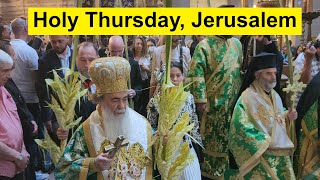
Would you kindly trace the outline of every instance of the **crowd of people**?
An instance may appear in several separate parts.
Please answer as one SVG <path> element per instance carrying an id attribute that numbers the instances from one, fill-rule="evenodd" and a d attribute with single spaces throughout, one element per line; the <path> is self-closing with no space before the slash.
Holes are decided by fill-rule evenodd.
<path id="1" fill-rule="evenodd" d="M 87 36 L 81 36 L 79 45 L 74 48 L 72 36 L 55 35 L 45 36 L 28 36 L 27 19 L 19 17 L 6 24 L 0 21 L 0 180 L 15 179 L 47 179 L 52 174 L 50 178 L 61 179 L 161 179 L 159 172 L 152 162 L 152 151 L 150 137 L 156 134 L 158 128 L 159 110 L 157 99 L 161 98 L 161 87 L 166 67 L 166 53 L 165 38 L 172 37 L 170 78 L 174 86 L 188 85 L 185 90 L 191 92 L 186 100 L 178 119 L 186 112 L 194 126 L 190 133 L 182 138 L 189 144 L 190 150 L 195 158 L 180 175 L 180 179 L 196 180 L 201 179 L 280 179 L 319 178 L 319 121 L 320 41 L 307 43 L 296 48 L 283 46 L 279 51 L 278 43 L 266 35 L 234 37 L 225 35 L 206 36 L 200 35 L 192 36 L 188 42 L 181 36 L 130 36 L 126 48 L 123 36 L 104 36 L 99 43 Z M 53 111 L 48 105 L 56 95 L 47 84 L 46 80 L 54 78 L 54 69 L 62 79 L 72 65 L 72 55 L 76 55 L 76 65 L 75 70 L 81 74 L 82 88 L 88 90 L 88 94 L 76 103 L 76 117 L 82 117 L 80 124 L 73 131 L 60 127 Z M 284 65 L 288 64 L 288 50 L 292 51 L 295 74 L 300 74 L 300 81 L 307 85 L 296 97 L 293 110 L 285 101 L 287 94 L 282 93 L 281 78 Z M 62 140 L 67 140 L 68 144 L 59 162 L 55 166 L 51 162 L 49 153 L 38 146 L 34 139 L 45 139 L 45 130 L 59 147 Z M 101 149 L 102 145 L 109 145 L 117 141 L 120 136 L 124 136 L 130 144 L 117 154 L 112 156 Z M 287 128 L 292 124 L 296 124 L 296 129 Z M 257 48 L 252 47 L 252 41 L 256 41 Z M 293 139 L 290 134 L 295 133 L 297 138 Z M 128 59 L 124 50 L 128 49 Z"/>

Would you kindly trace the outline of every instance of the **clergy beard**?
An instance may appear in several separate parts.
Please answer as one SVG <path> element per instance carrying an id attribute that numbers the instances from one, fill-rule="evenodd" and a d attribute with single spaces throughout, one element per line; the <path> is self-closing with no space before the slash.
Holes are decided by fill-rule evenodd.
<path id="1" fill-rule="evenodd" d="M 263 89 L 267 91 L 271 91 L 276 85 L 277 81 L 276 83 L 276 80 L 272 81 L 274 80 L 270 81 L 264 80 L 261 78 L 258 79 L 259 84 L 263 87 Z"/>
<path id="2" fill-rule="evenodd" d="M 129 114 L 129 108 L 128 108 L 121 110 L 116 111 L 119 113 L 124 113 L 119 115 L 114 115 L 114 114 L 109 108 L 105 108 L 102 116 L 104 120 L 103 126 L 104 125 L 105 134 L 106 138 L 111 140 L 114 141 L 116 140 L 118 136 L 123 135 L 124 135 L 126 139 L 130 133 L 130 128 L 131 126 Z"/>

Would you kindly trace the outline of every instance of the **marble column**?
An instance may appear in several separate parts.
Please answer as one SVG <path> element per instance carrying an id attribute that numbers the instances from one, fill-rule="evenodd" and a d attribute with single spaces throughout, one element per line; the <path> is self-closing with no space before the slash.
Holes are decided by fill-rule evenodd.
<path id="1" fill-rule="evenodd" d="M 241 7 L 244 7 L 242 8 L 247 7 L 249 6 L 249 4 L 248 0 L 241 0 Z"/>

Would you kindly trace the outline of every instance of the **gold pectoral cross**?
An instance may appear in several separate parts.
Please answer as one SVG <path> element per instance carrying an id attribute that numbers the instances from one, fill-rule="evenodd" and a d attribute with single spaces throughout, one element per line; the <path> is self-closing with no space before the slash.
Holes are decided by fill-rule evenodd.
<path id="1" fill-rule="evenodd" d="M 127 139 L 122 135 L 120 136 L 116 139 L 115 143 L 109 145 L 104 147 L 103 150 L 103 152 L 108 154 L 108 158 L 112 158 L 116 155 L 117 151 L 123 147 L 129 146 L 128 145 L 129 143 Z"/>

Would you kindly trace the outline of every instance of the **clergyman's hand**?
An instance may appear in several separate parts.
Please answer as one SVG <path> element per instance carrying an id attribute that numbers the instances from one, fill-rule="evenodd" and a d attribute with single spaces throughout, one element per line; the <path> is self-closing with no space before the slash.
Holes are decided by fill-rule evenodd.
<path id="1" fill-rule="evenodd" d="M 59 127 L 60 128 L 58 128 L 56 133 L 59 140 L 66 140 L 68 137 L 69 131 Z"/>
<path id="2" fill-rule="evenodd" d="M 293 121 L 297 119 L 298 115 L 297 111 L 294 109 L 293 111 L 290 107 L 289 109 L 289 112 L 287 114 L 288 119 L 291 121 Z"/>
<path id="3" fill-rule="evenodd" d="M 197 103 L 196 106 L 197 106 L 197 110 L 201 113 L 204 113 L 206 109 L 207 105 L 207 103 Z"/>
<path id="4" fill-rule="evenodd" d="M 128 97 L 131 98 L 135 97 L 136 95 L 136 94 L 135 90 L 131 89 L 129 90 L 128 91 Z"/>
<path id="5" fill-rule="evenodd" d="M 110 169 L 112 165 L 113 159 L 109 159 L 107 156 L 109 155 L 107 153 L 103 153 L 98 156 L 94 158 L 94 165 L 99 172 L 106 170 L 109 170 Z"/>

